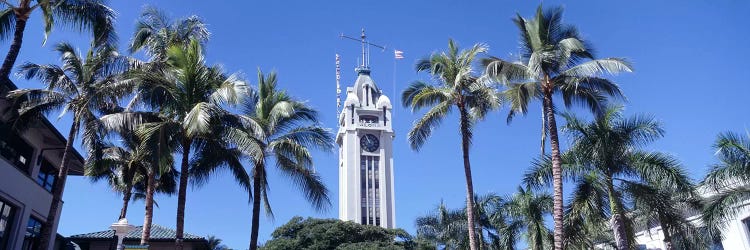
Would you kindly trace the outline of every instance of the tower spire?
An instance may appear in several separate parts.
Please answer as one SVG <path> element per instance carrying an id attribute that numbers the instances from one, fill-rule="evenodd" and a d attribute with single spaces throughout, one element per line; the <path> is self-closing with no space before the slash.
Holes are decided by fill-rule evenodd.
<path id="1" fill-rule="evenodd" d="M 362 62 L 361 67 L 366 69 L 369 68 L 368 63 L 369 60 L 367 60 L 367 51 L 366 46 L 367 48 L 367 42 L 364 28 L 362 28 L 361 33 L 361 37 L 362 57 Z"/>
<path id="2" fill-rule="evenodd" d="M 386 47 L 369 42 L 365 33 L 365 29 L 363 27 L 361 30 L 361 34 L 359 39 L 353 37 L 347 36 L 342 33 L 339 38 L 345 38 L 351 40 L 360 42 L 361 46 L 362 60 L 360 65 L 356 69 L 357 72 L 361 74 L 369 74 L 370 70 L 369 65 L 369 51 L 370 45 L 381 49 L 385 52 Z"/>

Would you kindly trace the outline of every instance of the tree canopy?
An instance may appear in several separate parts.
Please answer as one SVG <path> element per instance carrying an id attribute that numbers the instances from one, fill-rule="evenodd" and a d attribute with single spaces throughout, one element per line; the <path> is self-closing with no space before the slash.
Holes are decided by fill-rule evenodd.
<path id="1" fill-rule="evenodd" d="M 405 231 L 401 229 L 385 229 L 380 227 L 368 225 L 363 225 L 352 222 L 346 222 L 335 219 L 326 219 L 304 218 L 296 216 L 284 225 L 278 228 L 272 233 L 272 237 L 261 249 L 265 250 L 288 249 L 326 250 L 331 249 L 343 250 L 368 249 L 406 250 L 415 249 L 434 249 L 427 245 L 418 243 Z"/>

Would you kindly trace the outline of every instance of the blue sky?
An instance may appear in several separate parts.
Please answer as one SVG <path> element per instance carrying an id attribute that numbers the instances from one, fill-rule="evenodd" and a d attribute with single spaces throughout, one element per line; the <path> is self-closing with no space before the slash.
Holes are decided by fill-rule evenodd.
<path id="1" fill-rule="evenodd" d="M 480 42 L 490 45 L 489 54 L 507 58 L 518 51 L 517 32 L 510 19 L 518 12 L 524 16 L 531 16 L 539 1 L 222 1 L 112 1 L 111 5 L 119 14 L 117 27 L 122 45 L 126 44 L 133 32 L 135 20 L 144 5 L 154 5 L 177 17 L 199 15 L 208 23 L 212 34 L 207 50 L 209 62 L 223 64 L 229 72 L 244 72 L 251 84 L 255 84 L 255 69 L 277 70 L 281 87 L 320 110 L 325 126 L 335 129 L 335 53 L 342 54 L 342 86 L 350 86 L 354 80 L 359 44 L 337 38 L 340 33 L 357 36 L 364 27 L 371 41 L 404 51 L 405 58 L 394 65 L 392 52 L 373 52 L 371 63 L 374 79 L 395 104 L 401 102 L 393 90 L 394 69 L 397 94 L 412 80 L 427 78 L 414 72 L 413 63 L 418 58 L 445 48 L 450 37 L 465 47 Z M 625 57 L 633 62 L 636 72 L 614 77 L 628 98 L 626 114 L 646 113 L 662 121 L 668 135 L 649 147 L 678 156 L 694 178 L 700 178 L 714 159 L 710 146 L 717 133 L 724 131 L 745 132 L 750 124 L 746 98 L 750 90 L 748 71 L 750 52 L 746 13 L 750 8 L 750 2 L 742 1 L 577 1 L 564 4 L 566 22 L 577 25 L 585 38 L 593 43 L 600 57 Z M 465 193 L 457 124 L 454 117 L 445 121 L 421 152 L 410 151 L 405 135 L 417 115 L 398 106 L 393 119 L 397 136 L 395 142 L 396 217 L 398 226 L 414 233 L 414 218 L 428 213 L 443 199 L 450 207 L 461 207 Z M 539 113 L 538 108 L 506 125 L 507 108 L 494 114 L 477 126 L 471 154 L 476 192 L 506 194 L 514 191 L 531 159 L 538 155 Z M 189 189 L 185 231 L 200 235 L 217 235 L 231 247 L 245 248 L 249 242 L 250 210 L 246 196 L 227 174 L 218 174 L 200 189 Z M 65 192 L 65 202 L 59 233 L 69 235 L 106 229 L 117 218 L 121 199 L 103 183 L 93 184 L 84 177 L 70 177 Z M 261 219 L 260 241 L 268 240 L 272 231 L 293 216 L 337 217 L 337 156 L 333 153 L 315 153 L 315 165 L 331 192 L 332 206 L 326 212 L 313 211 L 285 178 L 274 171 L 270 179 L 270 199 L 276 219 Z M 46 46 L 42 46 L 43 29 L 38 16 L 34 16 L 27 29 L 24 44 L 18 62 L 59 63 L 50 45 L 60 41 L 71 41 L 85 51 L 89 43 L 86 36 L 76 35 L 57 26 Z M 154 223 L 174 228 L 176 197 L 159 196 Z M 132 224 L 141 225 L 143 217 L 142 202 L 136 202 L 130 209 L 128 217 Z M 69 117 L 53 121 L 65 135 L 70 123 Z M 20 87 L 39 87 L 39 83 L 16 80 Z M 0 52 L 4 56 L 10 43 L 2 41 Z M 559 1 L 544 1 L 547 6 L 560 5 Z"/>

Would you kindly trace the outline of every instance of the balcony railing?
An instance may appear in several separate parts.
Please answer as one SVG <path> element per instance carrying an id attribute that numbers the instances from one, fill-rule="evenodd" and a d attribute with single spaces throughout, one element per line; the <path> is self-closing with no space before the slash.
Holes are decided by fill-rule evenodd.
<path id="1" fill-rule="evenodd" d="M 28 175 L 30 174 L 31 165 L 34 148 L 16 134 L 11 131 L 5 130 L 0 135 L 0 156 L 8 161 L 24 173 Z"/>

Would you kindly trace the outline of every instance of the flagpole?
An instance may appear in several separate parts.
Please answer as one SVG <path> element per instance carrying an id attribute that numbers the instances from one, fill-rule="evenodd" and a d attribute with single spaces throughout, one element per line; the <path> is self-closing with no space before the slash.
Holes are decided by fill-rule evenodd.
<path id="1" fill-rule="evenodd" d="M 394 107 L 392 108 L 391 109 L 391 119 L 392 121 L 395 116 L 396 111 L 395 104 L 400 102 L 398 102 L 398 97 L 396 94 L 396 61 L 398 61 L 394 55 L 393 60 L 393 100 L 396 102 L 392 102 L 391 107 Z"/>

